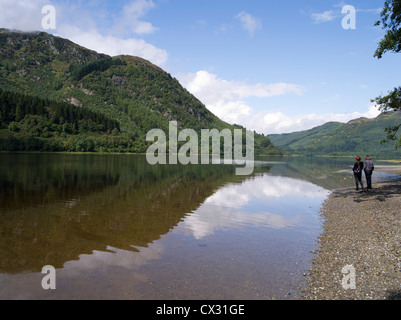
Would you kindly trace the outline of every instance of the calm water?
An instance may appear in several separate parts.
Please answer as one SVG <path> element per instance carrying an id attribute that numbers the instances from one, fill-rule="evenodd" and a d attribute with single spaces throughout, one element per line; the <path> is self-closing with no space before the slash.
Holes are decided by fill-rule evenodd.
<path id="1" fill-rule="evenodd" d="M 277 159 L 260 161 L 253 176 L 245 177 L 235 176 L 234 167 L 227 165 L 193 166 L 149 166 L 143 156 L 119 155 L 10 154 L 0 154 L 0 299 L 273 299 L 299 299 L 306 284 L 306 276 L 316 241 L 321 231 L 320 206 L 333 188 L 354 185 L 350 173 L 335 173 L 350 166 L 349 159 Z M 41 272 L 44 265 L 53 265 L 56 269 L 56 290 L 43 290 L 41 283 L 44 276 Z"/>

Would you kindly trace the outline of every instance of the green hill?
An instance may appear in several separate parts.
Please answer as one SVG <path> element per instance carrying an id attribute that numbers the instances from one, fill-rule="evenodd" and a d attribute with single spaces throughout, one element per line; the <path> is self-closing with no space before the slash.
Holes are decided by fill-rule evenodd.
<path id="1" fill-rule="evenodd" d="M 380 114 L 376 119 L 359 118 L 346 123 L 330 122 L 312 129 L 304 131 L 287 134 L 278 134 L 268 136 L 275 145 L 292 154 L 311 155 L 354 155 L 359 154 L 364 155 L 368 154 L 391 157 L 400 155 L 400 151 L 396 149 L 395 142 L 381 143 L 386 137 L 385 128 L 396 126 L 397 124 L 401 123 L 401 112 L 388 112 Z"/>
<path id="2" fill-rule="evenodd" d="M 150 129 L 158 128 L 168 132 L 169 121 L 176 120 L 180 129 L 189 128 L 197 130 L 215 128 L 219 130 L 240 128 L 224 122 L 211 113 L 199 100 L 182 87 L 177 80 L 157 66 L 139 57 L 125 56 L 112 57 L 89 50 L 64 39 L 42 32 L 25 33 L 0 29 L 0 86 L 2 98 L 0 113 L 0 150 L 76 151 L 133 152 L 145 152 L 150 144 L 146 139 L 146 135 Z M 266 136 L 255 134 L 255 154 L 284 154 Z M 39 106 L 37 110 L 31 107 L 32 100 Z"/>

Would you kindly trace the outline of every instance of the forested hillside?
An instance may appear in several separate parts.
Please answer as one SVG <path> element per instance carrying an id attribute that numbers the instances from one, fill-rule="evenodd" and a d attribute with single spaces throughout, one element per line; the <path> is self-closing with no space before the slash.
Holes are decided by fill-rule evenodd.
<path id="1" fill-rule="evenodd" d="M 57 102 L 7 91 L 0 89 L 0 120 L 2 132 L 0 139 L 0 146 L 2 150 L 23 151 L 94 151 L 96 147 L 101 150 L 111 150 L 124 142 L 120 139 L 115 141 L 116 136 L 119 136 L 120 128 L 118 121 L 110 119 L 103 115 L 84 108 L 78 108 L 65 102 Z M 129 143 L 128 138 L 124 143 Z"/>
<path id="2" fill-rule="evenodd" d="M 362 118 L 353 120 L 347 123 L 330 122 L 318 127 L 309 130 L 287 134 L 273 135 L 268 136 L 273 142 L 273 143 L 284 150 L 293 154 L 312 155 L 354 155 L 358 154 L 363 155 L 367 154 L 385 156 L 391 157 L 400 155 L 400 149 L 397 150 L 394 141 L 390 141 L 386 143 L 382 143 L 386 138 L 385 128 L 393 127 L 401 122 L 401 112 L 386 112 L 373 119 Z"/>
<path id="3" fill-rule="evenodd" d="M 150 144 L 146 139 L 147 131 L 158 128 L 168 132 L 169 121 L 176 120 L 180 129 L 189 128 L 196 130 L 215 128 L 219 130 L 227 128 L 232 130 L 238 127 L 225 123 L 214 115 L 195 97 L 182 87 L 178 81 L 165 71 L 145 60 L 138 57 L 126 56 L 112 57 L 83 48 L 69 41 L 43 32 L 25 33 L 0 29 L 0 86 L 3 96 L 8 96 L 1 103 L 2 116 L 0 126 L 0 150 L 74 151 L 145 152 Z M 266 136 L 255 134 L 255 154 L 284 154 Z M 31 106 L 32 100 L 40 106 L 38 110 Z"/>

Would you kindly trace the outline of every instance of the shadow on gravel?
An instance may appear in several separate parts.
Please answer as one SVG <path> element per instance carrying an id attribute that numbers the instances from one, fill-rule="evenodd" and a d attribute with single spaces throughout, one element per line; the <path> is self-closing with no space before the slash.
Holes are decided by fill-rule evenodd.
<path id="1" fill-rule="evenodd" d="M 393 291 L 388 291 L 387 294 L 387 300 L 401 300 L 401 290 L 397 290 Z"/>
<path id="2" fill-rule="evenodd" d="M 396 195 L 401 195 L 401 180 L 398 184 L 393 184 L 381 185 L 380 187 L 369 190 L 367 192 L 357 191 L 351 188 L 343 189 L 334 191 L 333 194 L 336 198 L 346 198 L 353 197 L 355 202 L 359 203 L 366 201 L 374 200 L 382 202 L 386 201 L 387 199 Z"/>

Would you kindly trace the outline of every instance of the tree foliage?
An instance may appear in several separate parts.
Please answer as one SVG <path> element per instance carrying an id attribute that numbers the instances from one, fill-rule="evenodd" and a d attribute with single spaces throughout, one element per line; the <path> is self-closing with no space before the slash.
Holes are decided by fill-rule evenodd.
<path id="1" fill-rule="evenodd" d="M 126 65 L 125 61 L 121 60 L 122 59 L 104 58 L 106 59 L 102 59 L 88 63 L 89 64 L 79 65 L 76 66 L 72 65 L 70 67 L 70 71 L 71 75 L 74 79 L 75 80 L 80 80 L 92 72 L 97 71 L 102 72 L 108 70 L 110 67 L 118 65 Z"/>
<path id="2" fill-rule="evenodd" d="M 392 51 L 397 53 L 401 51 L 401 0 L 386 0 L 381 15 L 381 20 L 377 21 L 375 25 L 381 25 L 387 32 L 379 44 L 374 56 L 381 60 L 385 52 Z M 388 95 L 377 97 L 371 101 L 379 105 L 381 110 L 385 112 L 393 110 L 401 110 L 401 87 L 398 87 L 388 93 Z M 397 139 L 397 133 L 401 126 L 401 124 L 399 125 L 386 128 L 387 139 L 382 141 L 384 142 L 398 140 L 397 147 L 401 147 L 401 136 Z"/>
<path id="3" fill-rule="evenodd" d="M 401 52 L 401 0 L 386 0 L 384 7 L 381 13 L 381 20 L 377 21 L 376 24 L 377 26 L 381 26 L 388 31 L 387 32 L 384 37 L 379 44 L 378 48 L 375 53 L 375 57 L 381 59 L 384 53 L 388 51 Z"/>
<path id="4" fill-rule="evenodd" d="M 120 146 L 128 147 L 130 139 L 120 134 L 120 126 L 118 121 L 110 119 L 104 115 L 92 111 L 85 108 L 76 107 L 64 102 L 58 102 L 0 89 L 0 150 L 11 151 L 69 151 L 90 152 L 95 151 L 96 147 L 106 150 L 111 149 L 121 151 Z"/>
<path id="5" fill-rule="evenodd" d="M 7 125 L 12 122 L 21 122 L 27 115 L 42 116 L 49 120 L 53 124 L 55 128 L 59 126 L 70 125 L 77 128 L 80 126 L 84 127 L 86 131 L 101 132 L 111 131 L 114 129 L 120 130 L 119 123 L 106 117 L 100 113 L 96 113 L 85 108 L 79 108 L 65 102 L 58 102 L 4 90 L 0 88 L 0 99 L 1 125 Z"/>

